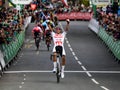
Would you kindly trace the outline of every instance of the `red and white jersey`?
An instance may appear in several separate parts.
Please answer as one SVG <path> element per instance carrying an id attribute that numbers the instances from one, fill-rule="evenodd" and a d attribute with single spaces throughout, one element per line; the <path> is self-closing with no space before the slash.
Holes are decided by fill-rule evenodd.
<path id="1" fill-rule="evenodd" d="M 55 46 L 63 46 L 65 37 L 66 36 L 66 32 L 64 32 L 60 34 L 54 33 L 56 32 L 51 32 L 51 33 L 53 40 Z"/>

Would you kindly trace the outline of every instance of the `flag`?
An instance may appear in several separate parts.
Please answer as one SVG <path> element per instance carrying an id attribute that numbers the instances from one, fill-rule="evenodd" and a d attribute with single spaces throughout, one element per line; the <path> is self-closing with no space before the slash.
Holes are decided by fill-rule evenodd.
<path id="1" fill-rule="evenodd" d="M 68 7 L 68 3 L 67 0 L 61 0 L 64 5 Z"/>
<path id="2" fill-rule="evenodd" d="M 34 10 L 36 9 L 37 5 L 36 4 L 32 4 L 31 2 L 31 9 Z"/>

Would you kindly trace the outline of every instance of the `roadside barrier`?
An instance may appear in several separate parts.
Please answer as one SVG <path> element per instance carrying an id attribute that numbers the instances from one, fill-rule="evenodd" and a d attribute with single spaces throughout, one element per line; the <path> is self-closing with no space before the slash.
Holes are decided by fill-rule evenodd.
<path id="1" fill-rule="evenodd" d="M 95 19 L 91 19 L 88 25 L 88 27 L 98 35 L 108 47 L 111 52 L 113 53 L 117 60 L 118 59 L 120 62 L 120 40 L 116 41 L 115 40 L 113 36 L 108 34 L 103 27 L 100 27 L 98 23 Z"/>
<path id="2" fill-rule="evenodd" d="M 56 14 L 56 16 L 57 16 L 59 20 L 64 20 L 68 19 L 73 20 L 89 20 L 93 17 L 93 13 L 85 12 L 71 12 L 69 13 L 64 13 Z"/>
<path id="3" fill-rule="evenodd" d="M 14 40 L 8 44 L 2 44 L 1 47 L 4 57 L 5 65 L 7 65 L 17 54 L 23 43 L 25 36 L 25 31 L 21 31 L 20 34 L 17 35 L 15 40 Z"/>
<path id="4" fill-rule="evenodd" d="M 115 41 L 113 36 L 108 34 L 105 30 L 104 28 L 100 27 L 98 34 L 98 35 L 105 43 L 112 52 L 117 59 L 120 60 L 120 40 L 116 41 Z"/>
<path id="5" fill-rule="evenodd" d="M 92 18 L 89 22 L 88 26 L 91 30 L 97 34 L 99 30 L 99 23 L 96 19 Z"/>

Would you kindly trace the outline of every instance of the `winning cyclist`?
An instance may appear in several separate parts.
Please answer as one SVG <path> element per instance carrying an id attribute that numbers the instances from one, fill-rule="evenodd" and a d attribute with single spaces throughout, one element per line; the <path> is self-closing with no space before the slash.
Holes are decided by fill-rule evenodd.
<path id="1" fill-rule="evenodd" d="M 35 40 L 35 44 L 37 41 L 37 37 L 39 40 L 39 42 L 40 42 L 42 34 L 43 34 L 43 32 L 39 24 L 36 25 L 38 26 L 35 26 L 32 30 L 32 35 Z M 37 51 L 39 49 L 39 45 L 38 43 Z"/>
<path id="2" fill-rule="evenodd" d="M 70 23 L 69 19 L 65 20 L 67 21 L 66 30 L 65 31 L 58 27 L 55 29 L 55 33 L 51 27 L 50 26 L 51 30 L 51 34 L 53 39 L 54 44 L 53 51 L 53 67 L 54 65 L 53 69 L 53 73 L 55 73 L 56 71 L 57 62 L 56 64 L 57 58 L 57 54 L 56 50 L 59 50 L 60 55 L 62 58 L 62 63 L 61 74 L 61 78 L 64 78 L 64 72 L 66 59 L 65 58 L 66 55 L 64 47 L 64 40 L 66 35 L 66 31 L 68 31 L 69 27 L 69 21 Z"/>

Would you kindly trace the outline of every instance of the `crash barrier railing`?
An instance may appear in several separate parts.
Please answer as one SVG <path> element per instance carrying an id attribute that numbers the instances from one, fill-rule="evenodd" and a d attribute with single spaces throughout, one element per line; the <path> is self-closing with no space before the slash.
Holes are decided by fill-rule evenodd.
<path id="1" fill-rule="evenodd" d="M 100 27 L 98 34 L 98 35 L 105 43 L 112 52 L 117 59 L 120 60 L 120 40 L 116 41 L 115 40 L 113 36 L 108 34 L 105 30 L 104 28 Z"/>
<path id="2" fill-rule="evenodd" d="M 16 40 L 14 40 L 8 44 L 2 44 L 1 47 L 2 52 L 3 52 L 5 64 L 6 65 L 16 56 L 24 41 L 25 35 L 25 31 L 21 31 L 20 34 L 17 35 L 15 39 Z"/>
<path id="3" fill-rule="evenodd" d="M 64 13 L 56 14 L 56 15 L 59 20 L 64 20 L 68 19 L 73 20 L 89 20 L 93 17 L 93 13 L 85 12 L 72 12 L 68 13 Z"/>

